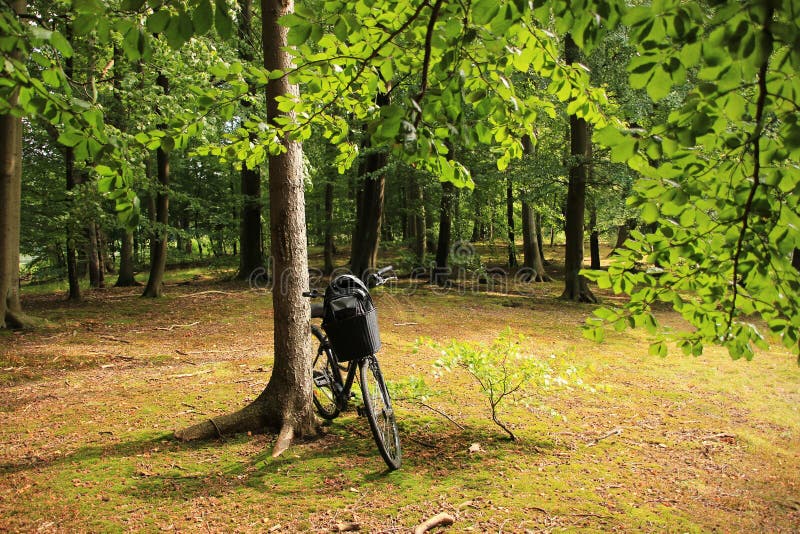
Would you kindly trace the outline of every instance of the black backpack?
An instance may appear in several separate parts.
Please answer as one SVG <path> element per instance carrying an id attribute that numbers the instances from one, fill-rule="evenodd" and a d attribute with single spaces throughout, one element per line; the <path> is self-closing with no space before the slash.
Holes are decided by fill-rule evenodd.
<path id="1" fill-rule="evenodd" d="M 333 279 L 326 290 L 324 300 L 323 327 L 339 360 L 344 361 L 356 360 L 368 355 L 376 353 L 381 347 L 376 310 L 367 287 L 360 279 L 351 275 L 340 275 Z"/>

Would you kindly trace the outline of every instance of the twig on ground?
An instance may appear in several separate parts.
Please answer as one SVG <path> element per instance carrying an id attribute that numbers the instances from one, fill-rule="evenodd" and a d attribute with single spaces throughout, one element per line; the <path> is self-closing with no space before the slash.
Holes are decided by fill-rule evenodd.
<path id="1" fill-rule="evenodd" d="M 426 404 L 422 402 L 417 401 L 418 404 L 442 416 L 459 428 L 460 430 L 464 430 L 464 426 L 459 423 L 453 419 L 446 413 L 438 409 Z"/>
<path id="2" fill-rule="evenodd" d="M 618 427 L 614 429 L 599 437 L 594 439 L 587 443 L 587 447 L 594 446 L 600 441 L 616 435 L 620 435 L 623 431 L 623 429 Z"/>
<path id="3" fill-rule="evenodd" d="M 406 322 L 404 323 L 393 323 L 393 326 L 405 326 L 418 325 L 418 323 L 416 322 Z"/>
<path id="4" fill-rule="evenodd" d="M 169 375 L 165 378 L 175 379 L 176 378 L 184 378 L 191 377 L 203 374 L 211 373 L 214 370 L 210 369 L 205 369 L 207 370 L 203 370 L 192 373 L 181 374 Z"/>
<path id="5" fill-rule="evenodd" d="M 187 324 L 175 324 L 171 325 L 168 327 L 155 327 L 156 330 L 160 330 L 171 331 L 175 329 L 176 328 L 186 328 L 194 326 L 200 323 L 198 322 L 200 321 L 195 321 L 195 322 Z"/>
<path id="6" fill-rule="evenodd" d="M 221 353 L 238 352 L 246 352 L 255 349 L 252 347 L 249 348 L 241 349 L 210 350 L 198 351 L 183 351 L 179 349 L 176 349 L 176 353 L 185 356 L 203 354 Z"/>
<path id="7" fill-rule="evenodd" d="M 130 344 L 131 342 L 127 340 L 115 337 L 116 336 L 106 335 L 101 335 L 100 338 L 105 340 L 119 342 L 119 343 Z"/>
<path id="8" fill-rule="evenodd" d="M 208 290 L 210 291 L 205 291 L 193 293 L 185 295 L 178 295 L 178 298 L 186 298 L 204 295 L 215 294 L 230 295 L 234 293 L 224 291 L 216 290 Z"/>
<path id="9" fill-rule="evenodd" d="M 446 512 L 442 512 L 431 517 L 422 523 L 415 527 L 413 533 L 416 534 L 423 534 L 434 527 L 441 526 L 448 526 L 453 524 L 455 520 L 453 516 Z"/>

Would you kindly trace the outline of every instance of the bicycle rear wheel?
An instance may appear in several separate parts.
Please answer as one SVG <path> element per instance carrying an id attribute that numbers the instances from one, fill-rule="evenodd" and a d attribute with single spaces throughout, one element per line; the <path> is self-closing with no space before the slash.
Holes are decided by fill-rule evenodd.
<path id="1" fill-rule="evenodd" d="M 359 363 L 360 381 L 365 411 L 376 443 L 380 453 L 386 463 L 391 470 L 399 469 L 401 462 L 401 448 L 398 429 L 388 390 L 384 381 L 377 359 L 374 354 L 361 359 Z"/>
<path id="2" fill-rule="evenodd" d="M 316 328 L 312 328 L 312 332 L 319 343 L 313 362 L 313 401 L 319 415 L 324 419 L 331 420 L 337 417 L 340 412 L 337 401 L 336 392 L 342 390 L 336 385 L 341 383 L 341 376 L 333 356 L 326 344 L 323 334 Z"/>

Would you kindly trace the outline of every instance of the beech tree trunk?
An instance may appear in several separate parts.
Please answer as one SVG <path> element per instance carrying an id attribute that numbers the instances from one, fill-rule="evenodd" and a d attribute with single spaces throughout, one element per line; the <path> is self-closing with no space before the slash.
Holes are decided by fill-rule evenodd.
<path id="1" fill-rule="evenodd" d="M 376 151 L 369 148 L 370 144 L 368 140 L 365 145 L 369 153 L 366 155 L 363 167 L 364 182 L 357 196 L 357 220 L 352 243 L 350 265 L 352 273 L 358 277 L 365 278 L 367 271 L 376 268 L 384 205 L 385 177 L 381 172 L 388 162 L 388 154 L 383 150 Z M 387 106 L 390 102 L 389 95 L 381 92 L 376 99 L 377 106 Z"/>
<path id="2" fill-rule="evenodd" d="M 547 274 L 544 265 L 544 261 L 541 252 L 536 216 L 530 204 L 525 200 L 522 201 L 522 220 L 523 242 L 524 266 L 532 270 L 532 274 L 527 281 L 538 282 L 548 282 L 553 279 Z"/>
<path id="3" fill-rule="evenodd" d="M 514 222 L 514 208 L 513 185 L 513 181 L 511 175 L 507 174 L 506 201 L 507 220 L 508 232 L 508 264 L 511 269 L 518 266 L 516 255 L 515 233 Z"/>
<path id="4" fill-rule="evenodd" d="M 90 287 L 95 288 L 100 288 L 104 286 L 103 263 L 101 260 L 101 256 L 97 226 L 93 220 L 88 223 L 85 230 L 87 238 L 86 254 L 88 265 Z"/>
<path id="5" fill-rule="evenodd" d="M 284 139 L 285 153 L 269 157 L 270 214 L 271 250 L 274 262 L 275 281 L 273 295 L 275 357 L 272 375 L 266 387 L 254 401 L 237 412 L 216 418 L 175 433 L 177 438 L 184 440 L 212 438 L 221 435 L 247 431 L 280 430 L 273 453 L 275 457 L 287 448 L 294 437 L 316 434 L 317 430 L 312 401 L 310 328 L 308 322 L 310 311 L 308 299 L 301 295 L 309 285 L 307 254 L 302 148 L 299 143 Z M 291 58 L 285 50 L 287 29 L 278 23 L 279 17 L 293 12 L 294 0 L 261 0 L 263 21 L 264 66 L 271 71 L 278 69 L 285 71 L 291 69 Z M 270 81 L 267 87 L 267 119 L 274 122 L 280 113 L 276 98 L 297 93 L 297 87 L 290 84 L 287 76 Z"/>
<path id="6" fill-rule="evenodd" d="M 166 267 L 168 238 L 167 230 L 168 220 L 169 199 L 168 186 L 169 188 L 170 158 L 169 153 L 158 147 L 157 152 L 157 166 L 158 190 L 155 204 L 156 212 L 156 233 L 152 239 L 151 248 L 151 259 L 150 271 L 147 284 L 141 297 L 157 298 L 163 296 L 163 279 Z M 159 74 L 156 82 L 164 91 L 165 95 L 169 94 L 169 81 L 165 75 Z"/>
<path id="7" fill-rule="evenodd" d="M 19 261 L 22 163 L 22 119 L 9 114 L 0 115 L 0 328 L 21 328 L 29 325 L 28 319 L 23 315 L 19 297 Z M 26 0 L 12 0 L 7 3 L 18 16 L 26 13 Z M 9 97 L 9 107 L 15 107 L 18 101 L 18 91 L 14 91 Z M 19 59 L 20 53 L 16 50 L 13 55 Z"/>
<path id="8" fill-rule="evenodd" d="M 261 174 L 259 169 L 250 169 L 244 161 L 240 175 L 241 187 L 241 193 L 244 200 L 240 218 L 239 261 L 238 279 L 248 279 L 255 270 L 264 267 L 264 256 L 262 246 L 262 231 Z M 239 33 L 239 56 L 246 62 L 252 61 L 254 56 L 251 43 L 252 37 L 252 19 L 251 0 L 244 0 L 240 2 Z M 257 135 L 250 133 L 251 142 L 255 142 Z"/>
<path id="9" fill-rule="evenodd" d="M 329 177 L 326 182 L 324 203 L 325 211 L 324 234 L 324 248 L 323 252 L 324 258 L 324 265 L 323 270 L 326 275 L 331 274 L 334 269 L 334 252 L 333 223 L 333 213 L 334 185 L 332 180 Z"/>
<path id="10" fill-rule="evenodd" d="M 413 210 L 409 218 L 413 223 L 414 255 L 416 260 L 417 266 L 423 266 L 425 261 L 427 227 L 423 191 L 416 174 L 412 174 L 411 181 L 409 187 L 409 193 Z"/>
<path id="11" fill-rule="evenodd" d="M 591 137 L 588 123 L 575 115 L 570 115 L 570 152 L 573 160 L 570 166 L 567 199 L 565 232 L 566 236 L 565 253 L 565 288 L 560 298 L 582 302 L 597 302 L 586 281 L 579 273 L 583 266 L 584 232 L 585 198 L 586 185 L 591 159 Z M 579 49 L 568 34 L 565 40 L 565 53 L 567 63 L 571 64 L 579 59 Z"/>
<path id="12" fill-rule="evenodd" d="M 599 270 L 601 267 L 600 261 L 599 240 L 599 234 L 597 226 L 597 214 L 596 209 L 593 205 L 590 209 L 590 220 L 589 224 L 590 230 L 590 267 L 594 270 Z"/>
<path id="13" fill-rule="evenodd" d="M 117 287 L 126 287 L 140 285 L 135 279 L 134 264 L 134 235 L 132 231 L 126 230 L 121 240 L 120 259 L 119 275 L 115 285 Z"/>
<path id="14" fill-rule="evenodd" d="M 448 259 L 451 245 L 452 217 L 454 194 L 455 186 L 450 182 L 442 182 L 442 194 L 440 206 L 440 220 L 436 251 L 436 257 L 434 271 L 432 274 L 433 282 L 440 286 L 444 286 L 448 283 L 449 275 Z"/>

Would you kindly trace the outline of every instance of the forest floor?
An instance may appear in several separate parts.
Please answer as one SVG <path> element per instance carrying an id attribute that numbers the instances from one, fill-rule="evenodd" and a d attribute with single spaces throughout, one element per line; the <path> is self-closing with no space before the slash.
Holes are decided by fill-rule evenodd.
<path id="1" fill-rule="evenodd" d="M 759 352 L 753 361 L 732 361 L 724 351 L 709 348 L 701 357 L 687 357 L 673 349 L 667 358 L 649 356 L 647 336 L 635 330 L 612 334 L 600 345 L 582 338 L 580 327 L 593 307 L 557 301 L 562 284 L 497 284 L 494 288 L 461 286 L 448 292 L 407 281 L 375 291 L 384 346 L 378 356 L 389 380 L 402 383 L 412 376 L 423 377 L 440 395 L 397 403 L 404 457 L 401 470 L 388 473 L 374 446 L 366 420 L 351 409 L 329 425 L 321 439 L 297 444 L 275 460 L 270 456 L 274 435 L 244 435 L 190 445 L 173 440 L 172 431 L 243 406 L 263 389 L 270 375 L 273 339 L 270 294 L 226 279 L 226 272 L 196 268 L 171 272 L 164 299 L 139 299 L 141 288 L 88 290 L 82 303 L 66 303 L 62 292 L 25 289 L 24 309 L 50 323 L 40 330 L 0 333 L 0 531 L 75 531 L 324 532 L 357 525 L 363 532 L 405 532 L 440 511 L 456 517 L 448 532 L 544 532 L 564 530 L 678 532 L 797 532 L 800 520 L 800 370 L 794 357 L 779 349 Z M 502 415 L 521 439 L 512 443 L 490 419 L 486 401 L 469 377 L 455 373 L 435 379 L 431 365 L 440 355 L 418 338 L 491 342 L 505 326 L 526 337 L 522 349 L 538 357 L 572 364 L 589 387 L 541 389 L 533 406 L 508 405 Z M 663 311 L 661 322 L 678 324 L 678 317 Z"/>

